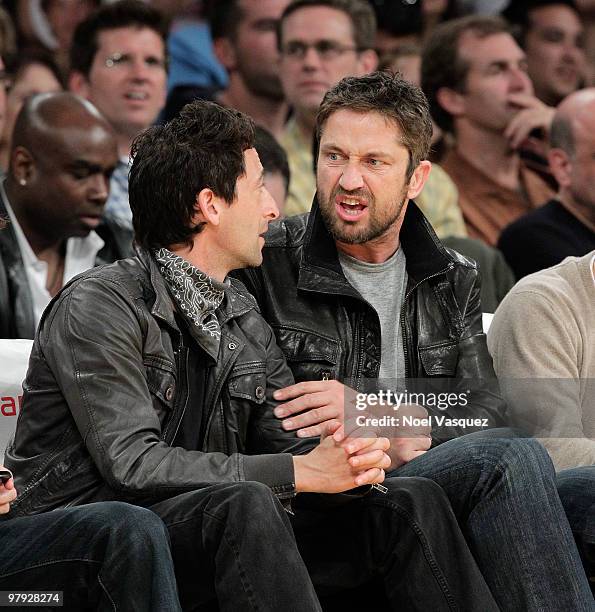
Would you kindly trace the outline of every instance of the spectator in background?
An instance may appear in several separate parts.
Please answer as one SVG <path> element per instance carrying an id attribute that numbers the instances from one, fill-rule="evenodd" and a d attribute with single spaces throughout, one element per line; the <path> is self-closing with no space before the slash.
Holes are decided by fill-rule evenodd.
<path id="1" fill-rule="evenodd" d="M 470 16 L 444 23 L 437 27 L 425 47 L 422 60 L 422 85 L 430 102 L 433 118 L 443 130 L 452 132 L 456 143 L 443 160 L 443 166 L 458 187 L 460 204 L 470 236 L 481 239 L 491 245 L 495 245 L 503 228 L 522 215 L 550 198 L 553 191 L 540 176 L 523 165 L 517 149 L 533 128 L 550 124 L 554 112 L 534 96 L 531 82 L 526 72 L 525 56 L 512 37 L 505 22 L 499 18 Z"/>
<path id="2" fill-rule="evenodd" d="M 527 0 L 523 2 L 512 2 L 502 15 L 513 25 L 513 30 L 520 45 L 525 50 L 528 74 L 533 83 L 535 94 L 541 101 L 550 106 L 557 106 L 563 98 L 579 88 L 585 78 L 586 66 L 584 29 L 579 13 L 573 0 Z"/>
<path id="3" fill-rule="evenodd" d="M 0 167 L 4 173 L 8 167 L 10 152 L 10 142 L 16 118 L 26 99 L 33 95 L 40 93 L 56 92 L 64 89 L 63 75 L 51 55 L 44 51 L 29 51 L 18 55 L 7 67 L 10 75 L 10 87 L 7 98 L 7 111 L 3 130 L 0 136 Z"/>
<path id="4" fill-rule="evenodd" d="M 109 179 L 117 161 L 116 141 L 112 128 L 91 104 L 68 93 L 54 93 L 35 96 L 27 101 L 16 120 L 12 143 L 10 165 L 6 179 L 0 189 L 0 217 L 7 217 L 11 223 L 0 234 L 0 254 L 7 272 L 9 292 L 0 296 L 1 306 L 0 337 L 19 338 L 33 338 L 43 311 L 51 299 L 70 278 L 97 264 L 110 262 L 129 255 L 131 238 L 128 232 L 111 222 L 101 223 L 103 209 L 109 193 Z"/>
<path id="5" fill-rule="evenodd" d="M 286 153 L 270 132 L 261 127 L 256 127 L 255 132 L 255 142 L 254 146 L 258 154 L 264 170 L 264 181 L 266 189 L 271 195 L 275 201 L 282 216 L 283 214 L 287 193 L 290 181 L 290 171 Z"/>
<path id="6" fill-rule="evenodd" d="M 121 0 L 102 7 L 79 25 L 75 33 L 71 50 L 71 72 L 68 85 L 73 92 L 91 101 L 114 128 L 117 140 L 119 160 L 110 182 L 110 193 L 105 215 L 127 228 L 131 228 L 132 217 L 128 200 L 128 177 L 130 148 L 133 140 L 140 132 L 153 124 L 165 102 L 166 86 L 165 30 L 160 14 L 153 8 L 137 0 Z"/>
<path id="7" fill-rule="evenodd" d="M 528 73 L 533 83 L 536 96 L 543 102 L 552 107 L 557 106 L 564 97 L 581 87 L 587 76 L 584 27 L 574 2 L 570 0 L 530 0 L 526 2 L 512 2 L 503 14 L 513 25 L 513 32 L 519 43 L 526 53 Z M 526 164 L 537 172 L 556 189 L 557 185 L 547 161 L 547 149 L 548 131 L 547 126 L 540 127 L 536 126 L 521 145 L 520 152 Z"/>
<path id="8" fill-rule="evenodd" d="M 568 256 L 581 256 L 595 249 L 595 121 L 595 88 L 590 88 L 573 93 L 559 105 L 552 125 L 550 139 L 549 164 L 560 186 L 557 195 L 543 206 L 519 219 L 504 230 L 499 241 L 499 245 L 517 278 L 557 264 Z"/>
<path id="9" fill-rule="evenodd" d="M 517 283 L 496 312 L 488 333 L 488 344 L 511 416 L 518 425 L 538 437 L 550 454 L 557 469 L 558 490 L 577 542 L 592 589 L 595 595 L 595 250 L 579 258 L 569 257 L 559 264 L 526 277 Z"/>
<path id="10" fill-rule="evenodd" d="M 276 43 L 276 29 L 280 16 L 290 0 L 219 0 L 213 6 L 210 19 L 215 55 L 228 72 L 229 82 L 228 88 L 217 94 L 217 99 L 221 104 L 238 110 L 252 117 L 256 123 L 266 128 L 277 138 L 281 135 L 287 116 L 288 110 L 279 76 L 279 55 Z"/>

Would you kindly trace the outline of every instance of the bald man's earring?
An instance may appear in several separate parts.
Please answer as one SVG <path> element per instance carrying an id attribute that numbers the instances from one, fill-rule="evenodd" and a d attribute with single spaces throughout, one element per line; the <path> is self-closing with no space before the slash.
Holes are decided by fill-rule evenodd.
<path id="1" fill-rule="evenodd" d="M 27 183 L 25 179 L 21 179 L 20 178 L 19 183 L 21 186 L 25 186 Z"/>

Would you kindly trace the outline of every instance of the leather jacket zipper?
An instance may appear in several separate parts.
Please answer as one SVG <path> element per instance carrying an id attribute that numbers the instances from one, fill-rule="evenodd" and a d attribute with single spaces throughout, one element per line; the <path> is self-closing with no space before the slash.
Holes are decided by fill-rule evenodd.
<path id="1" fill-rule="evenodd" d="M 445 269 L 426 277 L 415 284 L 406 294 L 401 307 L 400 318 L 401 329 L 403 338 L 403 346 L 405 366 L 405 378 L 409 378 L 411 375 L 411 371 L 408 352 L 409 340 L 404 316 L 403 316 L 407 301 L 415 289 L 428 280 L 446 273 L 454 267 L 454 263 L 450 263 Z"/>
<path id="2" fill-rule="evenodd" d="M 177 365 L 177 381 L 184 381 L 184 394 L 178 393 L 176 399 L 172 412 L 172 417 L 164 435 L 164 441 L 170 445 L 174 441 L 176 437 L 184 417 L 188 401 L 188 347 L 180 346 L 176 353 L 180 357 L 176 359 Z M 168 436 L 168 432 L 174 424 L 175 428 L 173 435 Z M 178 383 L 178 390 L 180 383 Z"/>

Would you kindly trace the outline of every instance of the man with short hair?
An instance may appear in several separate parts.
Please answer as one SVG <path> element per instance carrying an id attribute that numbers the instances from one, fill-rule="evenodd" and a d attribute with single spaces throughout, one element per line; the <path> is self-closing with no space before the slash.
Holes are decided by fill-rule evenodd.
<path id="1" fill-rule="evenodd" d="M 24 493 L 14 501 L 12 511 L 17 516 L 105 499 L 127 500 L 154 510 L 168 526 L 183 607 L 192 609 L 216 598 L 220 610 L 321 610 L 313 584 L 329 593 L 379 577 L 384 581 L 391 609 L 497 609 L 440 487 L 425 479 L 386 479 L 384 492 L 364 486 L 382 482 L 389 463 L 387 439 L 358 431 L 346 436 L 339 422 L 325 424 L 322 440 L 303 440 L 283 429 L 274 415 L 274 391 L 293 382 L 293 377 L 255 303 L 238 281 L 225 279 L 232 269 L 259 265 L 267 224 L 279 214 L 264 185 L 263 170 L 254 147 L 253 121 L 240 113 L 207 101 L 188 104 L 177 119 L 146 131 L 135 142 L 130 187 L 137 255 L 79 276 L 62 291 L 44 315 L 34 344 L 15 441 L 7 452 L 7 465 L 20 467 L 16 482 Z M 329 532 L 344 535 L 328 542 Z M 295 495 L 301 493 L 339 494 L 345 495 Z"/>
<path id="2" fill-rule="evenodd" d="M 526 53 L 527 71 L 532 81 L 536 96 L 547 105 L 554 107 L 558 105 L 564 97 L 579 89 L 586 75 L 585 36 L 584 27 L 574 0 L 526 0 L 522 2 L 511 2 L 502 15 L 512 24 L 519 43 Z"/>
<path id="3" fill-rule="evenodd" d="M 276 137 L 280 136 L 287 118 L 288 108 L 280 81 L 279 55 L 276 43 L 276 32 L 278 21 L 289 0 L 219 0 L 213 4 L 210 22 L 215 54 L 230 76 L 228 87 L 217 95 L 217 100 L 224 105 L 238 110 L 252 117 L 255 122 L 267 129 Z"/>
<path id="4" fill-rule="evenodd" d="M 571 93 L 558 107 L 552 125 L 550 137 L 549 165 L 560 187 L 556 196 L 536 210 L 520 218 L 503 231 L 498 244 L 518 279 L 529 274 L 556 265 L 569 256 L 581 256 L 595 249 L 595 166 L 593 159 L 595 148 L 595 87 Z"/>
<path id="5" fill-rule="evenodd" d="M 106 207 L 106 216 L 115 220 L 125 227 L 132 228 L 132 219 L 128 199 L 128 178 L 130 149 L 133 139 L 146 128 L 153 124 L 165 102 L 166 90 L 166 67 L 165 44 L 166 30 L 158 11 L 139 0 L 121 0 L 101 7 L 78 26 L 75 32 L 70 52 L 71 73 L 69 79 L 69 87 L 73 92 L 86 98 L 94 104 L 114 128 L 117 140 L 119 160 L 111 179 L 110 194 Z"/>
<path id="6" fill-rule="evenodd" d="M 469 234 L 495 246 L 502 229 L 523 214 L 540 205 L 554 193 L 541 176 L 523 164 L 518 150 L 533 129 L 549 127 L 554 112 L 534 96 L 531 82 L 526 70 L 526 57 L 512 37 L 505 22 L 499 18 L 472 16 L 446 22 L 436 27 L 425 46 L 422 59 L 422 86 L 429 100 L 433 118 L 442 129 L 454 134 L 455 144 L 442 161 L 443 166 L 458 187 L 460 204 Z"/>
<path id="7" fill-rule="evenodd" d="M 540 610 L 545 602 L 554 609 L 592 610 L 592 598 L 568 524 L 555 488 L 553 468 L 545 450 L 535 440 L 514 438 L 501 431 L 484 432 L 482 422 L 493 428 L 505 423 L 503 401 L 487 385 L 494 375 L 482 328 L 477 266 L 440 243 L 412 200 L 422 188 L 430 167 L 427 157 L 431 133 L 431 121 L 426 99 L 420 89 L 396 76 L 380 72 L 362 77 L 345 78 L 325 95 L 317 117 L 317 195 L 310 215 L 289 218 L 270 227 L 260 268 L 240 272 L 256 299 L 292 369 L 297 383 L 274 394 L 283 403 L 274 410 L 288 432 L 296 430 L 301 438 L 318 434 L 328 420 L 352 418 L 349 384 L 362 394 L 372 385 L 378 391 L 408 388 L 407 383 L 433 385 L 441 378 L 451 382 L 451 391 L 466 392 L 475 381 L 484 381 L 463 403 L 442 410 L 427 404 L 433 440 L 401 435 L 393 438 L 389 452 L 394 475 L 430 477 L 446 491 L 499 608 L 514 610 Z M 378 418 L 404 414 L 402 405 L 392 402 Z M 455 438 L 474 429 L 460 423 L 471 416 L 479 432 Z M 449 429 L 440 428 L 438 416 L 456 419 Z"/>
<path id="8" fill-rule="evenodd" d="M 278 40 L 281 56 L 281 78 L 286 96 L 294 111 L 294 115 L 289 121 L 281 142 L 288 154 L 291 173 L 289 195 L 285 212 L 287 216 L 304 213 L 310 210 L 316 189 L 313 158 L 313 144 L 316 114 L 325 92 L 345 76 L 360 76 L 375 70 L 378 59 L 373 49 L 376 30 L 376 22 L 373 8 L 364 0 L 293 0 L 284 12 L 279 23 Z M 424 191 L 419 196 L 419 204 L 429 221 L 440 235 L 466 235 L 455 186 L 445 172 L 439 168 L 430 176 Z"/>
<path id="9" fill-rule="evenodd" d="M 0 233 L 0 255 L 7 270 L 9 291 L 0 296 L 0 338 L 32 338 L 44 310 L 50 301 L 72 277 L 96 265 L 112 262 L 130 254 L 131 234 L 120 226 L 102 217 L 109 190 L 110 176 L 117 162 L 116 140 L 112 128 L 91 103 L 68 92 L 36 95 L 26 103 L 17 118 L 11 148 L 10 166 L 5 180 L 0 187 L 0 216 L 9 218 L 8 227 Z"/>

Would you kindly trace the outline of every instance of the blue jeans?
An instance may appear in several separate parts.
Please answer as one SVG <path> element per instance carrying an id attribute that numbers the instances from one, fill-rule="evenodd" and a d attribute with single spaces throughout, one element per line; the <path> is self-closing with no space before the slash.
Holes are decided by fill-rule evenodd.
<path id="1" fill-rule="evenodd" d="M 595 466 L 585 466 L 561 471 L 557 475 L 558 491 L 581 555 L 586 572 L 591 581 L 591 589 L 595 594 Z"/>
<path id="2" fill-rule="evenodd" d="M 432 479 L 443 488 L 467 538 L 471 549 L 500 609 L 513 611 L 554 610 L 593 611 L 595 606 L 569 524 L 556 489 L 556 478 L 552 463 L 545 449 L 536 440 L 517 438 L 509 430 L 493 430 L 489 432 L 479 432 L 446 442 L 392 472 L 395 476 L 420 476 Z"/>
<path id="3" fill-rule="evenodd" d="M 128 612 L 175 612 L 181 610 L 178 598 L 167 532 L 161 520 L 149 510 L 118 502 L 103 502 L 53 511 L 43 514 L 0 521 L 0 591 L 35 590 L 63 590 L 65 607 L 56 609 L 81 612 L 85 610 Z"/>

